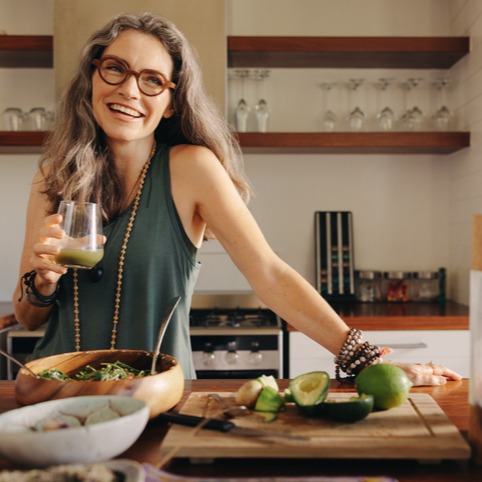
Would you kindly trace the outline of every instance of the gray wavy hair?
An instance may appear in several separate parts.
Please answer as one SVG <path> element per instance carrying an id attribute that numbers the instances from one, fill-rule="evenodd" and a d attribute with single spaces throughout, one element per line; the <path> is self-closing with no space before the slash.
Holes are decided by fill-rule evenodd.
<path id="1" fill-rule="evenodd" d="M 226 170 L 243 199 L 248 202 L 251 192 L 250 186 L 244 175 L 240 148 L 226 121 L 205 91 L 202 82 L 201 70 L 196 56 L 182 32 L 169 20 L 150 13 L 117 15 L 106 25 L 91 36 L 81 54 L 79 69 L 61 99 L 57 110 L 55 126 L 46 144 L 46 149 L 40 160 L 40 167 L 45 177 L 45 193 L 50 203 L 51 213 L 55 212 L 61 199 L 85 200 L 102 204 L 106 221 L 118 215 L 122 200 L 119 178 L 113 161 L 109 154 L 103 133 L 94 119 L 92 108 L 92 78 L 94 70 L 92 60 L 101 56 L 106 47 L 113 43 L 122 32 L 130 29 L 155 36 L 169 52 L 174 64 L 174 72 L 172 81 L 177 84 L 172 96 L 175 113 L 172 117 L 162 119 L 155 132 L 156 141 L 170 145 L 191 144 L 204 146 L 212 150 Z"/>

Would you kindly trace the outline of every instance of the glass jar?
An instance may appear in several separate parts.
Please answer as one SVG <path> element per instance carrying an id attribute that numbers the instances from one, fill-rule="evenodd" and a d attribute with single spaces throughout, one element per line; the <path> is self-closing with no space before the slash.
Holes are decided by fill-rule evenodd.
<path id="1" fill-rule="evenodd" d="M 440 293 L 440 286 L 439 273 L 435 271 L 421 271 L 413 273 L 412 292 L 412 300 L 422 302 L 433 302 L 438 300 Z"/>
<path id="2" fill-rule="evenodd" d="M 381 300 L 381 272 L 377 271 L 359 270 L 355 272 L 355 292 L 357 300 L 363 302 L 375 302 Z"/>
<path id="3" fill-rule="evenodd" d="M 412 273 L 400 271 L 393 271 L 389 272 L 384 272 L 382 292 L 385 300 L 389 302 L 407 302 L 411 300 L 411 285 Z"/>

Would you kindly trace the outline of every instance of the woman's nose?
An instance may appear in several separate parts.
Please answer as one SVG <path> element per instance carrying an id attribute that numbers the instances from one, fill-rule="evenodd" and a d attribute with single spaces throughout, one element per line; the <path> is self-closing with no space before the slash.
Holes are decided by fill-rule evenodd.
<path id="1" fill-rule="evenodd" d="M 140 92 L 137 82 L 137 80 L 134 75 L 130 75 L 123 83 L 119 85 L 118 89 L 120 93 L 128 98 L 139 98 Z"/>

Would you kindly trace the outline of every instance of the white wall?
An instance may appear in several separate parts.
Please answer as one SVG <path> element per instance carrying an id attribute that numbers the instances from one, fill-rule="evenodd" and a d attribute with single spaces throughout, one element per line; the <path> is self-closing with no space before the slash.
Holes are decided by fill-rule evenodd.
<path id="1" fill-rule="evenodd" d="M 442 35 L 470 34 L 473 38 L 471 55 L 454 69 L 462 93 L 459 113 L 473 132 L 473 147 L 460 153 L 448 156 L 356 155 L 246 155 L 246 168 L 258 194 L 251 206 L 268 239 L 279 254 L 311 281 L 313 277 L 313 213 L 317 210 L 350 210 L 354 211 L 356 264 L 358 268 L 393 269 L 433 269 L 447 265 L 454 298 L 468 303 L 467 287 L 470 252 L 470 216 L 479 210 L 482 192 L 480 151 L 482 86 L 480 80 L 480 18 L 481 8 L 476 0 L 405 0 L 345 0 L 339 3 L 328 0 L 227 0 L 228 35 Z M 18 275 L 18 263 L 23 236 L 25 210 L 30 180 L 35 170 L 37 156 L 0 155 L 0 218 L 4 235 L 0 239 L 0 301 L 9 300 Z M 282 82 L 275 81 L 268 87 L 273 106 L 280 106 L 276 118 L 278 130 L 317 129 L 317 72 L 280 71 L 275 74 L 290 81 L 295 77 L 304 84 L 286 89 Z M 53 97 L 52 73 L 48 71 L 37 72 L 43 80 L 34 79 L 30 71 L 1 69 L 0 74 L 0 112 L 11 103 L 26 108 L 50 103 Z M 51 34 L 53 30 L 53 0 L 1 0 L 0 5 L 0 28 L 12 34 Z M 18 88 L 19 73 L 23 82 L 33 81 Z M 289 103 L 297 98 L 302 109 Z M 283 111 L 284 105 L 289 105 L 290 112 Z M 17 7 L 23 15 L 15 14 Z M 363 72 L 367 76 L 377 73 Z"/>
<path id="2" fill-rule="evenodd" d="M 19 263 L 24 233 L 26 208 L 31 181 L 37 167 L 38 155 L 0 154 L 0 223 L 2 236 L 0 238 L 0 301 L 10 301 L 19 273 Z M 0 69 L 0 114 L 6 107 L 13 106 L 28 110 L 33 107 L 42 106 L 50 110 L 54 107 L 54 81 L 52 69 Z M 11 35 L 53 35 L 53 0 L 0 0 L 0 29 Z M 0 119 L 0 130 L 5 128 Z"/>
<path id="3" fill-rule="evenodd" d="M 482 213 L 482 38 L 482 2 L 475 0 L 455 0 L 449 2 L 450 10 L 450 28 L 453 35 L 469 35 L 471 39 L 471 50 L 470 55 L 459 63 L 454 70 L 454 74 L 457 78 L 459 87 L 459 107 L 461 116 L 465 121 L 464 128 L 472 132 L 471 148 L 456 154 L 449 166 L 450 191 L 449 196 L 450 207 L 449 214 L 450 223 L 449 227 L 450 247 L 449 269 L 453 273 L 454 281 L 453 289 L 455 297 L 467 301 L 469 297 L 469 278 L 468 273 L 471 266 L 471 241 L 472 219 L 473 215 Z"/>

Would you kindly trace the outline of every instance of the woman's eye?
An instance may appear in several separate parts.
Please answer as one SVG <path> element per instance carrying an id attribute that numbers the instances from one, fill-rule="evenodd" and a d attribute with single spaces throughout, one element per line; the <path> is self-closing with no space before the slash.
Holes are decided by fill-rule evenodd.
<path id="1" fill-rule="evenodd" d="M 154 75 L 146 75 L 143 80 L 148 83 L 159 86 L 161 86 L 163 85 L 163 81 L 161 77 Z"/>
<path id="2" fill-rule="evenodd" d="M 113 73 L 118 73 L 122 74 L 125 73 L 125 70 L 123 66 L 119 64 L 115 63 L 110 63 L 105 65 L 105 70 L 106 70 Z"/>

